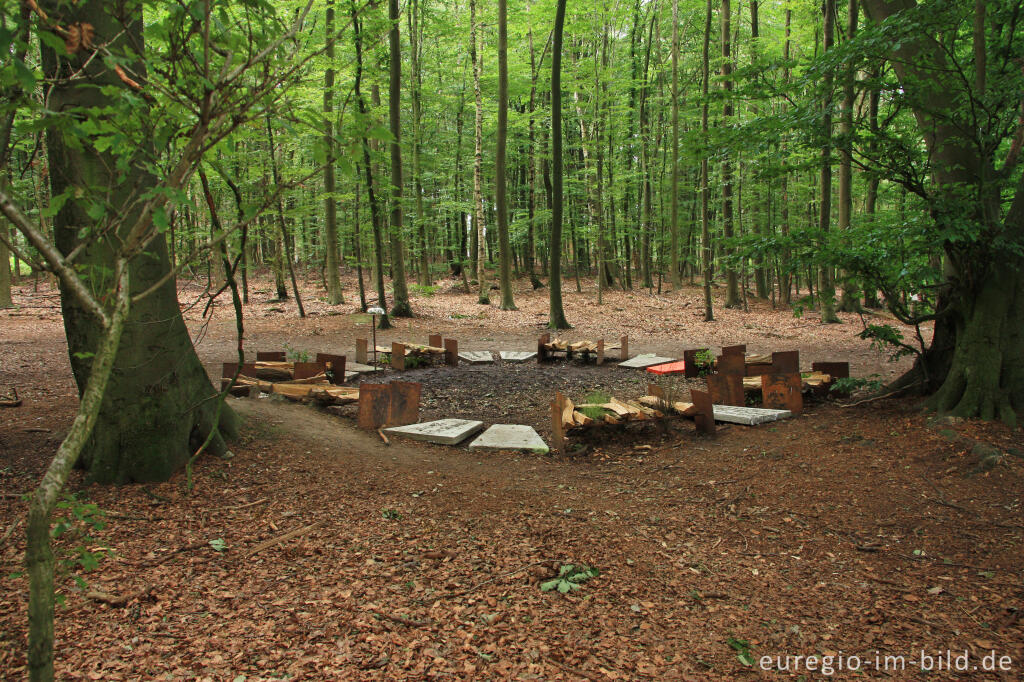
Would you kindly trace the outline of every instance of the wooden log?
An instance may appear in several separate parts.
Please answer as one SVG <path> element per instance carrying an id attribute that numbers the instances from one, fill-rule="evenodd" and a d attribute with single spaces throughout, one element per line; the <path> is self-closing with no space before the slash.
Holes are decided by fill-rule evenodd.
<path id="1" fill-rule="evenodd" d="M 694 404 L 690 402 L 675 401 L 670 405 L 661 397 L 653 395 L 639 397 L 638 401 L 644 406 L 658 410 L 662 409 L 672 411 L 685 416 L 692 416 L 696 413 Z"/>
<path id="2" fill-rule="evenodd" d="M 575 409 L 573 402 L 567 398 L 563 398 L 561 418 L 563 424 L 574 425 L 573 413 Z"/>
<path id="3" fill-rule="evenodd" d="M 587 426 L 593 424 L 594 420 L 590 417 L 583 413 L 579 411 L 574 411 L 572 416 L 574 421 L 575 425 L 582 426 Z"/>

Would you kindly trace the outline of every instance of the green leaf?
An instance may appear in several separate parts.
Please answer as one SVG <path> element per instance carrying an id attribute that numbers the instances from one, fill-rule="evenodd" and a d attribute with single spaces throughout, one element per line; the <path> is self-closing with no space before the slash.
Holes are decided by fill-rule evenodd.
<path id="1" fill-rule="evenodd" d="M 223 538 L 217 538 L 209 540 L 209 544 L 214 550 L 218 552 L 224 552 L 227 548 L 227 544 Z"/>
<path id="2" fill-rule="evenodd" d="M 540 588 L 542 592 L 547 592 L 553 590 L 561 582 L 558 578 L 541 583 Z"/>
<path id="3" fill-rule="evenodd" d="M 14 65 L 17 78 L 25 92 L 30 92 L 34 90 L 36 81 L 34 73 L 20 60 L 15 60 Z"/>

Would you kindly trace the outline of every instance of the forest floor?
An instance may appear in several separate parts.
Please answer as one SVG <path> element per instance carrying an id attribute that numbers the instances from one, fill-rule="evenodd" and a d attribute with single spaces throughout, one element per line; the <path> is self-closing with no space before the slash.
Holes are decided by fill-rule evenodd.
<path id="1" fill-rule="evenodd" d="M 831 401 L 813 403 L 797 418 L 758 427 L 721 427 L 714 438 L 699 437 L 684 419 L 662 432 L 642 429 L 596 443 L 582 456 L 479 452 L 392 439 L 391 445 L 354 427 L 354 419 L 275 400 L 230 400 L 245 424 L 232 459 L 200 459 L 190 494 L 181 475 L 166 483 L 113 487 L 87 486 L 76 472 L 70 491 L 107 512 L 105 529 L 91 531 L 90 550 L 110 549 L 80 590 L 68 575 L 58 580 L 64 604 L 56 613 L 58 679 L 372 679 L 705 680 L 818 678 L 826 668 L 844 680 L 856 655 L 866 679 L 1020 679 L 1024 673 L 1023 457 L 1021 431 L 977 421 L 933 420 L 913 399 L 885 399 L 848 407 Z M 24 493 L 32 488 L 69 425 L 77 405 L 55 292 L 26 283 L 15 292 L 16 308 L 0 312 L 0 390 L 15 385 L 25 404 L 0 411 L 0 678 L 24 678 L 27 584 L 17 573 L 24 555 Z M 907 362 L 891 364 L 855 336 L 863 326 L 855 314 L 832 326 L 751 300 L 749 313 L 716 308 L 716 322 L 703 323 L 700 289 L 658 294 L 612 291 L 598 307 L 592 281 L 578 294 L 567 279 L 565 302 L 571 339 L 630 337 L 630 350 L 678 356 L 682 348 L 746 343 L 750 352 L 799 349 L 802 361 L 850 360 L 853 376 L 893 377 Z M 641 394 L 643 372 L 615 367 L 528 364 L 416 369 L 401 376 L 424 383 L 423 419 L 447 416 L 535 424 L 546 441 L 546 407 L 556 389 L 577 400 L 600 386 L 626 399 Z M 377 335 L 378 342 L 425 341 L 428 332 L 458 338 L 462 350 L 532 350 L 545 327 L 548 291 L 517 282 L 517 312 L 481 306 L 446 281 L 435 295 L 412 298 L 416 317 Z M 352 353 L 355 338 L 369 335 L 369 319 L 353 304 L 329 307 L 315 282 L 305 286 L 307 319 L 297 319 L 293 303 L 272 301 L 269 284 L 259 281 L 246 308 L 247 349 Z M 186 307 L 186 317 L 211 376 L 233 357 L 234 323 L 229 304 L 220 302 L 205 320 L 201 304 Z M 539 589 L 566 564 L 585 564 L 601 572 L 568 595 Z M 985 444 L 1005 453 L 991 469 L 978 466 Z M 56 542 L 63 553 L 84 542 L 71 531 Z M 202 286 L 182 284 L 181 301 L 198 300 Z"/>

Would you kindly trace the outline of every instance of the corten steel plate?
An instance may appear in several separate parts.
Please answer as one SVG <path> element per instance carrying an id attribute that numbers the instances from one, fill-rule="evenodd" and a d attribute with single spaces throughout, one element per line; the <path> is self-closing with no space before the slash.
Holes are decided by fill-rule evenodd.
<path id="1" fill-rule="evenodd" d="M 421 383 L 395 381 L 387 384 L 372 384 L 364 383 L 360 385 L 358 423 L 360 428 L 375 429 L 381 426 L 399 426 L 414 423 L 418 420 L 418 415 L 421 391 Z"/>
<path id="2" fill-rule="evenodd" d="M 322 353 L 318 353 L 316 357 L 316 361 L 325 365 L 330 362 L 331 368 L 331 372 L 333 376 L 332 384 L 340 384 L 345 380 L 346 360 L 346 356 L 342 355 L 337 355 Z"/>
<path id="3" fill-rule="evenodd" d="M 745 343 L 740 345 L 728 346 L 722 348 L 722 356 L 735 355 L 744 356 L 746 352 L 746 347 Z"/>
<path id="4" fill-rule="evenodd" d="M 401 371 L 405 369 L 405 345 L 398 342 L 392 342 L 391 363 L 391 367 L 396 370 Z"/>
<path id="5" fill-rule="evenodd" d="M 698 432 L 711 435 L 715 434 L 715 427 L 713 401 L 709 393 L 703 391 L 691 390 L 691 401 L 697 410 L 697 413 L 694 418 Z"/>
<path id="6" fill-rule="evenodd" d="M 745 375 L 746 366 L 744 354 L 731 354 L 729 355 L 723 355 L 718 358 L 717 363 L 716 370 L 718 374 L 735 375 L 741 377 Z"/>
<path id="7" fill-rule="evenodd" d="M 234 376 L 237 367 L 237 363 L 223 363 L 222 372 L 222 377 L 230 379 Z M 240 375 L 252 378 L 256 378 L 256 372 L 255 363 L 244 363 Z"/>
<path id="8" fill-rule="evenodd" d="M 443 340 L 441 334 L 432 334 L 428 336 L 428 345 L 435 347 L 442 347 Z"/>
<path id="9" fill-rule="evenodd" d="M 812 370 L 820 373 L 828 374 L 833 380 L 838 379 L 849 378 L 850 374 L 849 362 L 814 362 L 812 365 Z"/>
<path id="10" fill-rule="evenodd" d="M 698 349 L 692 349 L 684 350 L 683 359 L 686 364 L 686 370 L 684 375 L 688 378 L 694 378 L 698 376 L 699 368 L 697 362 L 697 355 L 708 351 L 707 347 Z"/>
<path id="11" fill-rule="evenodd" d="M 731 374 L 714 374 L 706 376 L 709 393 L 713 404 L 731 405 L 740 407 L 745 406 L 745 398 L 741 375 Z"/>
<path id="12" fill-rule="evenodd" d="M 795 414 L 801 414 L 803 405 L 802 388 L 802 380 L 799 373 L 788 373 L 782 374 L 775 373 L 762 375 L 762 385 L 763 407 L 770 409 L 777 409 L 788 410 Z"/>
<path id="13" fill-rule="evenodd" d="M 293 379 L 297 380 L 304 379 L 315 376 L 325 371 L 325 365 L 321 362 L 295 362 L 293 366 Z"/>
<path id="14" fill-rule="evenodd" d="M 445 350 L 445 364 L 454 367 L 458 365 L 458 343 L 456 339 L 443 339 L 443 346 Z"/>
<path id="15" fill-rule="evenodd" d="M 256 356 L 256 361 L 281 362 L 287 361 L 286 353 L 282 351 L 257 351 Z"/>
<path id="16" fill-rule="evenodd" d="M 799 373 L 799 351 L 786 351 L 784 352 L 773 352 L 772 357 L 773 373 L 780 374 Z"/>

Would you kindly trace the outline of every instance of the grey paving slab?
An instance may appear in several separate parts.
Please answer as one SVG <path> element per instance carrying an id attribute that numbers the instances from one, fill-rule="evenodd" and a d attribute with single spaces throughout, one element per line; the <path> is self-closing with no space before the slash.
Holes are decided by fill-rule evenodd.
<path id="1" fill-rule="evenodd" d="M 791 411 L 720 405 L 713 406 L 715 420 L 745 425 L 754 425 L 781 420 L 793 416 Z"/>
<path id="2" fill-rule="evenodd" d="M 459 353 L 459 358 L 471 364 L 475 364 L 494 363 L 493 354 L 489 351 L 463 351 Z"/>
<path id="3" fill-rule="evenodd" d="M 618 367 L 635 368 L 645 368 L 650 366 L 672 362 L 676 359 L 661 357 L 654 354 L 642 354 L 625 361 L 619 363 Z"/>
<path id="4" fill-rule="evenodd" d="M 545 455 L 549 450 L 548 446 L 532 427 L 527 425 L 495 424 L 490 427 L 469 445 L 469 449 L 523 450 L 528 450 Z"/>
<path id="5" fill-rule="evenodd" d="M 537 357 L 537 351 L 499 351 L 500 359 L 506 362 L 523 362 Z"/>
<path id="6" fill-rule="evenodd" d="M 346 361 L 345 369 L 347 375 L 349 372 L 360 373 L 365 373 L 369 372 L 380 371 L 380 369 L 372 366 L 356 362 L 352 362 Z"/>
<path id="7" fill-rule="evenodd" d="M 441 444 L 456 445 L 483 428 L 483 421 L 448 418 L 444 419 L 383 429 L 386 434 L 405 437 L 414 440 Z"/>

